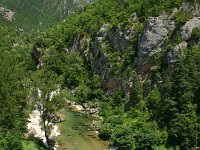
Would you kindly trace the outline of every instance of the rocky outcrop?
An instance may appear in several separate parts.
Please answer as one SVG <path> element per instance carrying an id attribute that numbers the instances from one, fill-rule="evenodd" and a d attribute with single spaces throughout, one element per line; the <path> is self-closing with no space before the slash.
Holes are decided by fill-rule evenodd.
<path id="1" fill-rule="evenodd" d="M 0 14 L 2 14 L 3 18 L 8 21 L 12 21 L 13 20 L 14 12 L 11 10 L 7 9 L 3 7 L 0 7 Z"/>
<path id="2" fill-rule="evenodd" d="M 68 47 L 64 50 L 69 52 L 76 51 L 81 51 L 79 50 L 83 51 L 87 49 L 88 47 L 88 43 L 90 40 L 90 38 L 86 36 L 82 35 L 80 36 L 75 38 L 71 38 L 71 39 L 68 43 Z"/>
<path id="3" fill-rule="evenodd" d="M 137 65 L 140 72 L 144 72 L 148 71 L 151 67 L 153 63 L 154 55 L 159 52 L 162 51 L 162 47 L 164 43 L 168 37 L 169 34 L 173 31 L 175 27 L 175 22 L 172 20 L 170 18 L 169 20 L 167 15 L 164 14 L 158 17 L 150 17 L 148 22 L 144 29 L 144 30 L 139 40 L 138 49 L 138 56 L 135 61 L 136 65 Z"/>
<path id="4" fill-rule="evenodd" d="M 192 33 L 192 30 L 196 27 L 200 27 L 200 17 L 195 17 L 187 21 L 183 27 L 181 29 L 181 35 L 182 39 L 186 40 L 189 39 Z"/>
<path id="5" fill-rule="evenodd" d="M 114 52 L 115 51 L 125 52 L 125 49 L 126 51 L 128 47 L 130 42 L 130 38 L 133 33 L 134 32 L 130 29 L 123 31 L 121 31 L 119 27 L 114 27 L 110 29 L 108 33 L 107 38 Z"/>
<path id="6" fill-rule="evenodd" d="M 33 49 L 33 53 L 36 65 L 37 65 L 37 69 L 40 69 L 44 67 L 44 64 L 42 60 L 42 53 L 40 48 L 36 47 Z"/>
<path id="7" fill-rule="evenodd" d="M 182 5 L 179 9 L 179 12 L 188 12 L 194 16 L 199 16 L 200 14 L 200 7 L 199 3 L 192 4 L 191 2 L 185 1 L 184 1 Z"/>
<path id="8" fill-rule="evenodd" d="M 139 73 L 140 74 L 147 75 L 145 74 L 150 74 L 152 67 L 156 65 L 155 58 L 156 54 L 162 53 L 163 52 L 164 53 L 167 44 L 168 40 L 173 40 L 175 39 L 170 39 L 172 34 L 178 34 L 174 32 L 173 32 L 176 26 L 174 19 L 177 13 L 186 12 L 188 12 L 193 18 L 189 20 L 180 28 L 176 29 L 182 42 L 178 44 L 179 43 L 175 43 L 172 45 L 175 45 L 167 55 L 163 57 L 167 58 L 167 63 L 170 64 L 175 63 L 183 54 L 182 49 L 186 49 L 189 44 L 187 43 L 189 38 L 191 37 L 192 31 L 195 27 L 200 27 L 200 17 L 195 17 L 200 15 L 200 7 L 198 3 L 196 4 L 192 4 L 191 2 L 187 2 L 185 1 L 180 8 L 176 9 L 176 7 L 170 15 L 163 14 L 157 17 L 150 17 L 149 20 L 147 24 L 144 28 L 143 32 L 140 37 L 138 44 L 138 48 L 137 57 L 135 58 L 135 62 L 134 62 L 138 69 Z M 173 36 L 172 36 L 172 38 L 178 38 Z M 173 43 L 173 41 L 170 42 Z M 198 43 L 195 44 L 198 45 Z"/>
<path id="9" fill-rule="evenodd" d="M 117 27 L 112 27 L 107 33 L 107 39 L 109 43 L 113 50 L 114 51 L 119 51 L 124 53 L 127 49 L 129 46 L 131 42 L 131 36 L 132 38 L 135 32 L 134 29 L 134 23 L 137 23 L 138 21 L 136 13 L 133 13 L 130 17 L 129 21 L 131 21 L 133 25 L 129 28 L 125 30 L 122 30 L 119 26 Z"/>
<path id="10" fill-rule="evenodd" d="M 89 103 L 85 103 L 79 104 L 73 101 L 71 101 L 67 100 L 66 102 L 69 108 L 76 112 L 78 112 L 90 115 L 93 117 L 95 117 L 97 119 L 102 119 L 99 115 L 99 111 L 98 107 L 91 107 L 93 106 Z M 96 103 L 97 106 L 100 104 Z"/>
<path id="11" fill-rule="evenodd" d="M 184 49 L 191 45 L 190 39 L 193 29 L 200 26 L 200 17 L 196 17 L 199 15 L 199 4 L 195 5 L 192 5 L 188 2 L 184 2 L 180 8 L 174 8 L 170 14 L 163 13 L 157 17 L 149 17 L 147 22 L 142 31 L 141 30 L 141 24 L 138 20 L 136 13 L 134 13 L 126 20 L 130 23 L 125 27 L 120 24 L 113 26 L 112 24 L 104 22 L 104 23 L 100 28 L 98 32 L 89 33 L 85 34 L 83 33 L 77 37 L 73 37 L 67 42 L 67 46 L 63 49 L 66 53 L 70 53 L 72 51 L 79 51 L 84 60 L 91 68 L 92 72 L 100 75 L 104 83 L 104 90 L 109 94 L 116 90 L 121 86 L 128 93 L 132 83 L 130 72 L 125 70 L 129 67 L 132 67 L 130 63 L 132 62 L 134 67 L 136 67 L 141 80 L 145 78 L 148 80 L 153 80 L 156 82 L 161 82 L 160 74 L 155 80 L 150 77 L 154 73 L 158 73 L 161 65 L 166 63 L 170 68 L 180 58 L 184 55 Z M 186 22 L 182 27 L 178 26 L 175 20 L 177 20 L 177 14 L 188 11 L 191 19 Z M 127 54 L 134 59 L 129 62 L 128 66 L 117 66 L 117 65 L 126 61 L 126 53 L 131 48 L 133 54 Z M 120 73 L 114 70 L 120 68 Z M 138 43 L 133 41 L 138 38 Z M 139 38 L 138 34 L 141 31 Z"/>
<path id="12" fill-rule="evenodd" d="M 121 53 L 126 53 L 126 51 L 131 44 L 132 37 L 133 37 L 135 32 L 134 25 L 136 23 L 138 23 L 137 16 L 134 12 L 130 17 L 130 21 L 132 22 L 132 26 L 130 28 L 126 29 L 122 29 L 120 26 L 114 27 L 107 23 L 103 24 L 93 39 L 85 35 L 80 36 L 75 38 L 73 38 L 69 41 L 67 45 L 69 45 L 63 50 L 67 53 L 78 50 L 81 54 L 85 61 L 86 62 L 91 64 L 91 68 L 93 72 L 99 74 L 103 79 L 105 84 L 104 87 L 108 93 L 112 93 L 112 91 L 115 91 L 122 83 L 121 79 L 119 79 L 113 76 L 111 72 L 111 68 L 109 68 L 108 61 L 108 57 L 109 57 L 106 51 L 107 51 L 108 47 L 109 47 L 111 51 L 115 52 L 117 51 Z"/>
<path id="13" fill-rule="evenodd" d="M 185 41 L 175 46 L 172 50 L 167 53 L 167 60 L 168 64 L 172 64 L 179 60 L 179 59 L 183 54 L 183 50 L 187 48 L 187 44 Z"/>
<path id="14" fill-rule="evenodd" d="M 102 76 L 104 80 L 104 89 L 106 90 L 107 94 L 111 94 L 113 91 L 117 90 L 119 86 L 125 87 L 124 88 L 124 90 L 129 89 L 127 84 L 126 85 L 124 84 L 129 82 L 124 82 L 124 79 L 123 79 L 119 77 L 120 76 L 116 77 L 111 73 L 111 68 L 113 64 L 107 64 L 109 59 L 107 55 L 106 51 L 109 47 L 111 51 L 116 52 L 118 52 L 122 54 L 126 53 L 126 52 L 128 48 L 131 44 L 132 37 L 134 36 L 135 31 L 134 26 L 137 21 L 137 17 L 135 13 L 130 18 L 133 24 L 127 30 L 123 29 L 122 30 L 120 26 L 114 27 L 110 27 L 110 25 L 108 24 L 104 24 L 100 29 L 95 39 L 93 51 L 93 55 L 95 56 L 95 53 L 97 57 L 95 58 L 94 59 L 92 67 L 94 72 L 96 72 Z"/>
<path id="15" fill-rule="evenodd" d="M 102 75 L 102 77 L 105 73 L 105 69 L 107 61 L 106 55 L 105 52 L 106 45 L 105 42 L 107 35 L 107 33 L 109 29 L 109 24 L 106 24 L 102 25 L 102 26 L 98 32 L 96 37 L 95 38 L 94 42 L 92 42 L 93 47 L 92 47 L 91 51 L 93 56 L 92 66 L 92 70 L 97 73 Z"/>

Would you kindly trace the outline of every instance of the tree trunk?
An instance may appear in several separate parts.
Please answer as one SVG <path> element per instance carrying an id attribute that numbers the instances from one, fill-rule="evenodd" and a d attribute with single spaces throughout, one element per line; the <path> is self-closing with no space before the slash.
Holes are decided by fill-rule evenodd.
<path id="1" fill-rule="evenodd" d="M 42 117 L 43 121 L 42 119 L 44 128 L 45 135 L 47 146 L 47 148 L 48 150 L 52 150 L 50 140 L 48 133 L 48 127 L 49 123 L 45 124 L 46 120 L 47 120 L 45 116 L 47 115 L 43 114 L 43 119 Z"/>

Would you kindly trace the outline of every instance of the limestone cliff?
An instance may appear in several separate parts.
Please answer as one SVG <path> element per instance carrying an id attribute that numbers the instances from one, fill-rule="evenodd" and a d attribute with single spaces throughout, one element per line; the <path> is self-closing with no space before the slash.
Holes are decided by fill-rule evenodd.
<path id="1" fill-rule="evenodd" d="M 170 73 L 173 69 L 173 65 L 179 58 L 184 57 L 185 53 L 184 49 L 191 45 L 190 39 L 193 28 L 200 28 L 199 7 L 199 3 L 193 4 L 185 1 L 180 8 L 175 8 L 171 13 L 162 12 L 159 16 L 153 17 L 149 17 L 146 23 L 140 22 L 135 12 L 128 17 L 126 19 L 129 25 L 123 28 L 120 24 L 116 25 L 113 25 L 108 22 L 104 22 L 97 32 L 90 36 L 87 34 L 82 34 L 78 36 L 72 37 L 68 40 L 67 44 L 63 50 L 68 53 L 72 51 L 79 51 L 85 62 L 91 66 L 91 71 L 100 75 L 104 82 L 104 88 L 109 94 L 116 90 L 119 86 L 123 87 L 124 91 L 128 94 L 132 84 L 132 80 L 133 70 L 129 69 L 133 66 L 137 68 L 137 72 L 140 76 L 142 81 L 151 81 L 145 84 L 150 87 L 157 82 L 162 82 L 162 79 L 159 74 L 159 70 L 162 65 L 166 63 Z M 190 17 L 180 24 L 177 18 L 178 14 L 187 12 Z M 132 62 L 127 64 L 126 63 L 127 55 L 131 58 Z M 156 78 L 154 75 L 154 82 L 151 82 L 153 76 L 156 72 Z M 39 63 L 42 58 L 37 59 Z M 142 31 L 138 30 L 142 28 Z"/>

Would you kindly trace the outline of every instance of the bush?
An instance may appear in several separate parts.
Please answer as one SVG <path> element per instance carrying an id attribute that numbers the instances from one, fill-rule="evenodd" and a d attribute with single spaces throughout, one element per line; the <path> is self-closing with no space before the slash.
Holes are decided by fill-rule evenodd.
<path id="1" fill-rule="evenodd" d="M 191 37 L 193 41 L 194 40 L 196 42 L 198 42 L 200 39 L 200 27 L 196 27 L 194 28 L 193 28 Z"/>

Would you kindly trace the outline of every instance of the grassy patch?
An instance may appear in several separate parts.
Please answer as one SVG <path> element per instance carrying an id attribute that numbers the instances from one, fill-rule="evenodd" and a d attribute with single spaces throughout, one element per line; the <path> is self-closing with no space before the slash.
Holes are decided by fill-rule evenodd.
<path id="1" fill-rule="evenodd" d="M 23 140 L 22 142 L 23 148 L 22 150 L 44 150 L 44 149 L 41 145 L 40 147 L 36 141 L 27 140 Z"/>

